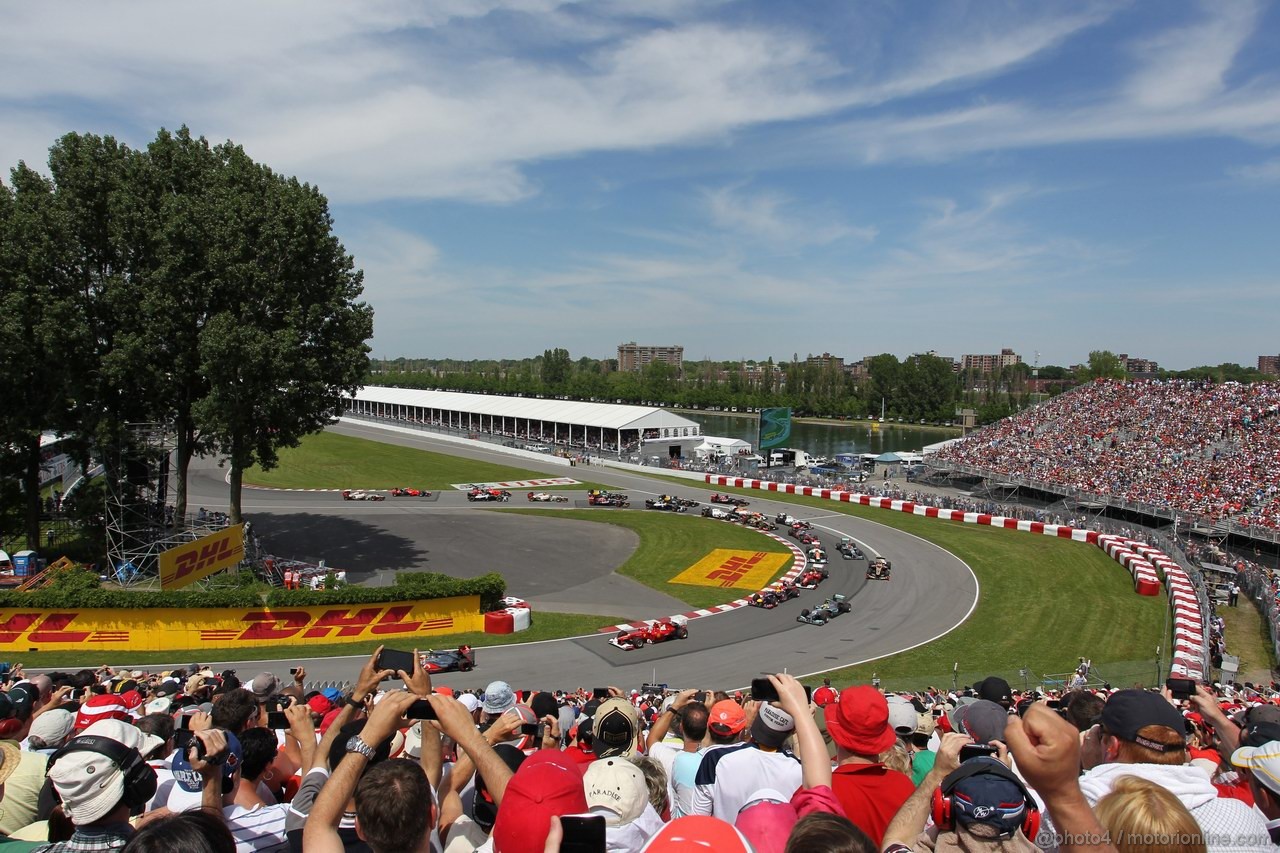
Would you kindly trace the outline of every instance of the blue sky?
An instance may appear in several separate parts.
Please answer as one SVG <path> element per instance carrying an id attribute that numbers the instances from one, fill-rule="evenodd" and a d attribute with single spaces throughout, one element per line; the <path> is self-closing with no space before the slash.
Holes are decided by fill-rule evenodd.
<path id="1" fill-rule="evenodd" d="M 338 233 L 366 274 L 366 298 L 375 307 L 375 356 L 522 357 L 561 345 L 578 356 L 613 357 L 620 342 L 682 343 L 689 358 L 787 358 L 826 351 L 852 359 L 881 352 L 995 353 L 1004 345 L 1043 363 L 1072 364 L 1100 347 L 1156 359 L 1171 368 L 1227 361 L 1249 364 L 1280 349 L 1280 10 L 1264 2 L 763 2 L 486 0 L 427 2 L 75 2 L 9 4 L 0 63 L 0 164 L 44 163 L 50 142 L 69 130 L 109 133 L 137 146 L 181 123 L 215 141 L 232 138 L 263 163 L 319 185 L 331 200 Z"/>

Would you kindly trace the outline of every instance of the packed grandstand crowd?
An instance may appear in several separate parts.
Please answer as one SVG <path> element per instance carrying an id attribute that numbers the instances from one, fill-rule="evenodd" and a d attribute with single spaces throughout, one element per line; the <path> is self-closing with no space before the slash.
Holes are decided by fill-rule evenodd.
<path id="1" fill-rule="evenodd" d="M 27 676 L 19 666 L 7 674 L 0 705 L 0 849 L 53 851 L 496 851 L 801 851 L 1115 849 L 1243 850 L 1269 848 L 1280 835 L 1280 710 L 1273 687 L 1168 684 L 1162 692 L 1077 683 L 1062 693 L 1019 692 L 996 676 L 959 691 L 888 693 L 869 685 L 821 686 L 811 693 L 790 675 L 769 675 L 742 693 L 699 688 L 527 690 L 497 679 L 480 692 L 454 691 L 422 670 L 383 671 L 376 651 L 344 687 L 308 690 L 302 667 L 285 680 L 266 672 L 242 683 L 232 671 L 217 673 L 198 664 L 165 672 L 90 670 Z"/>
<path id="2" fill-rule="evenodd" d="M 1213 520 L 1228 518 L 1242 525 L 1280 529 L 1280 383 L 1209 383 L 1193 381 L 1131 382 L 1099 380 L 980 430 L 938 451 L 937 460 L 968 465 L 1004 476 L 1044 482 L 1063 489 L 1125 500 Z"/>

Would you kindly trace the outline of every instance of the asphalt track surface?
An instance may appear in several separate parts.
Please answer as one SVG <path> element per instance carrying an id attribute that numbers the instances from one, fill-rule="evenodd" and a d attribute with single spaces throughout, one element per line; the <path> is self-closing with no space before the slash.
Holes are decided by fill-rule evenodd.
<path id="1" fill-rule="evenodd" d="M 871 660 L 922 645 L 952 630 L 970 616 L 978 596 L 977 578 L 962 560 L 926 540 L 878 523 L 816 508 L 769 500 L 761 493 L 748 496 L 752 508 L 772 515 L 783 510 L 814 524 L 831 554 L 831 577 L 817 588 L 772 610 L 747 607 L 690 621 L 689 637 L 625 652 L 608 644 L 609 634 L 477 649 L 477 670 L 438 677 L 436 682 L 462 688 L 481 688 L 494 679 L 508 680 L 517 688 L 550 689 L 614 685 L 628 688 L 653 681 L 676 687 L 737 687 L 764 671 L 807 675 Z M 242 511 L 278 554 L 327 559 L 330 565 L 347 569 L 349 579 L 389 583 L 388 567 L 442 571 L 464 576 L 499 570 L 507 577 L 509 593 L 531 600 L 536 620 L 540 599 L 550 609 L 618 616 L 620 621 L 664 616 L 691 609 L 667 596 L 612 573 L 635 548 L 634 534 L 613 526 L 494 512 L 493 507 L 571 508 L 576 504 L 529 504 L 516 494 L 510 504 L 469 504 L 463 492 L 445 492 L 433 501 L 404 498 L 368 503 L 344 501 L 334 492 L 265 491 L 245 488 Z M 632 495 L 633 506 L 654 495 L 671 492 L 706 502 L 711 493 L 702 484 L 676 485 L 604 467 L 565 468 L 512 457 L 483 446 L 471 447 L 345 422 L 330 428 L 337 433 L 602 483 Z M 346 657 L 205 662 L 218 669 L 235 668 L 243 679 L 264 670 L 281 673 L 302 662 L 309 682 L 352 680 L 361 658 Z M 222 470 L 209 463 L 193 466 L 189 503 L 211 509 L 225 508 L 227 489 Z M 892 581 L 866 581 L 864 561 L 843 561 L 833 548 L 842 535 L 864 544 L 865 550 L 893 561 Z M 853 610 L 819 627 L 797 622 L 796 615 L 836 592 L 850 596 Z M 746 590 L 726 590 L 726 601 L 746 594 Z"/>

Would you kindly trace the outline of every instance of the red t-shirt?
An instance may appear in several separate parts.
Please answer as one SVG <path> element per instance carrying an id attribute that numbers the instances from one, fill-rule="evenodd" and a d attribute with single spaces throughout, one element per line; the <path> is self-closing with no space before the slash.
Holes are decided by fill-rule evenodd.
<path id="1" fill-rule="evenodd" d="M 869 836 L 878 847 L 882 842 L 887 826 L 902 805 L 914 793 L 915 787 L 909 776 L 879 764 L 845 764 L 834 769 L 832 787 L 848 818 Z"/>
<path id="2" fill-rule="evenodd" d="M 812 701 L 820 707 L 825 707 L 836 700 L 838 695 L 834 689 L 828 686 L 824 685 L 813 692 Z"/>

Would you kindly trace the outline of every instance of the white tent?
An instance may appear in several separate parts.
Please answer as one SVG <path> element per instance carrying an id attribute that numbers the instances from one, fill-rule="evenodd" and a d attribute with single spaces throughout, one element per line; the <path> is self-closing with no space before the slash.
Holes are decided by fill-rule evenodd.
<path id="1" fill-rule="evenodd" d="M 695 454 L 700 457 L 716 456 L 737 457 L 740 453 L 747 454 L 752 449 L 749 443 L 740 439 L 710 436 L 703 436 L 703 441 L 693 449 Z"/>

